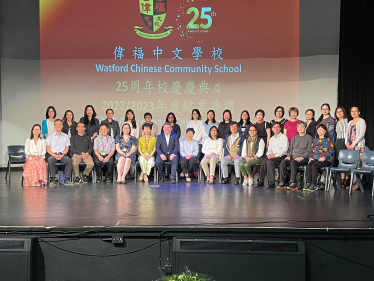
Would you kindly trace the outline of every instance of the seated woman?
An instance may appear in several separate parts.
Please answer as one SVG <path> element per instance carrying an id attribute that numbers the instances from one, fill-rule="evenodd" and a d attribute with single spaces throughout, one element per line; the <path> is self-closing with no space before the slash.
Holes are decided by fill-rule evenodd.
<path id="1" fill-rule="evenodd" d="M 72 111 L 70 110 L 66 110 L 64 116 L 62 120 L 63 121 L 63 125 L 62 132 L 68 135 L 69 139 L 77 134 L 77 122 L 74 121 L 74 115 Z"/>
<path id="2" fill-rule="evenodd" d="M 46 152 L 46 145 L 44 139 L 41 138 L 41 127 L 39 124 L 35 124 L 32 128 L 30 138 L 26 138 L 25 147 L 26 162 L 24 165 L 24 174 L 23 172 L 25 186 L 39 186 L 42 184 L 47 185 L 47 168 L 48 164 L 44 160 Z"/>
<path id="3" fill-rule="evenodd" d="M 45 118 L 42 122 L 42 134 L 44 139 L 48 137 L 47 136 L 55 132 L 54 123 L 56 116 L 56 111 L 54 107 L 53 106 L 49 106 L 46 111 L 46 120 Z"/>
<path id="4" fill-rule="evenodd" d="M 199 161 L 197 155 L 198 157 L 199 151 L 199 145 L 197 141 L 193 139 L 195 132 L 196 131 L 192 128 L 187 128 L 186 133 L 186 138 L 182 139 L 180 142 L 180 148 L 181 162 L 182 172 L 181 176 L 185 176 L 187 183 L 191 181 L 189 174 L 196 163 Z"/>
<path id="5" fill-rule="evenodd" d="M 332 157 L 334 150 L 334 146 L 332 141 L 329 136 L 327 127 L 323 123 L 317 126 L 317 136 L 313 142 L 308 164 L 306 168 L 306 182 L 307 184 L 304 190 L 313 191 L 319 190 L 318 189 L 317 183 L 318 171 L 320 168 L 330 166 L 332 162 Z"/>
<path id="6" fill-rule="evenodd" d="M 142 181 L 144 179 L 145 182 L 148 182 L 148 177 L 153 166 L 154 168 L 155 164 L 155 160 L 154 156 L 156 151 L 156 137 L 152 136 L 151 135 L 151 124 L 145 122 L 142 126 L 142 137 L 140 137 L 138 146 L 139 158 L 138 158 L 140 165 L 141 169 L 141 173 L 139 177 L 139 181 Z"/>
<path id="7" fill-rule="evenodd" d="M 180 127 L 177 123 L 177 120 L 174 113 L 173 112 L 169 112 L 167 115 L 165 122 L 171 123 L 170 124 L 172 128 L 172 132 L 176 134 L 177 134 L 178 138 L 179 139 L 181 135 L 181 131 Z M 162 126 L 161 133 L 164 133 L 163 127 Z"/>
<path id="8" fill-rule="evenodd" d="M 137 145 L 137 141 L 135 137 L 131 135 L 131 129 L 130 124 L 126 123 L 122 125 L 122 132 L 120 136 L 117 136 L 115 140 L 117 153 L 115 157 L 115 163 L 117 163 L 117 183 L 124 183 L 126 182 L 125 178 L 130 169 L 131 164 L 135 164 L 136 156 Z"/>
<path id="9" fill-rule="evenodd" d="M 222 152 L 223 142 L 221 138 L 218 138 L 218 131 L 217 127 L 213 126 L 209 132 L 209 137 L 205 139 L 202 149 L 202 153 L 205 153 L 204 157 L 201 162 L 201 166 L 207 179 L 206 182 L 212 184 L 215 173 L 216 165 L 219 160 L 219 157 Z"/>
<path id="10" fill-rule="evenodd" d="M 93 142 L 94 138 L 98 135 L 99 131 L 99 121 L 96 117 L 96 113 L 92 105 L 87 105 L 85 108 L 84 112 L 84 116 L 80 119 L 79 123 L 83 123 L 85 126 L 85 131 L 86 135 L 90 137 L 92 142 Z"/>
<path id="11" fill-rule="evenodd" d="M 274 111 L 275 119 L 271 120 L 269 123 L 271 128 L 275 122 L 276 122 L 280 123 L 281 127 L 281 133 L 283 133 L 284 126 L 285 124 L 288 120 L 284 118 L 284 112 L 285 114 L 284 107 L 280 106 L 277 106 Z M 273 136 L 273 132 L 271 132 L 271 136 Z"/>
<path id="12" fill-rule="evenodd" d="M 260 163 L 260 158 L 264 155 L 265 147 L 265 143 L 263 139 L 259 138 L 257 134 L 257 130 L 255 125 L 249 125 L 249 135 L 247 139 L 243 143 L 241 158 L 240 162 L 234 163 L 239 165 L 239 168 L 244 178 L 243 186 L 248 185 L 253 185 L 253 181 L 252 168 L 253 167 Z"/>
<path id="13" fill-rule="evenodd" d="M 291 143 L 292 138 L 297 135 L 298 135 L 297 124 L 302 120 L 298 120 L 297 117 L 299 113 L 299 110 L 295 107 L 291 107 L 289 110 L 289 115 L 291 119 L 287 121 L 284 125 L 284 135 L 286 135 L 288 139 L 288 142 Z"/>
<path id="14" fill-rule="evenodd" d="M 249 126 L 251 125 L 249 112 L 246 110 L 244 110 L 241 114 L 240 121 L 238 122 L 239 128 L 239 133 L 241 137 L 246 137 L 248 133 Z"/>
<path id="15" fill-rule="evenodd" d="M 214 125 L 217 129 L 219 125 L 215 118 L 215 111 L 213 110 L 209 110 L 207 113 L 207 118 L 203 123 L 203 125 L 205 129 L 206 135 L 208 135 L 211 128 L 212 128 Z"/>

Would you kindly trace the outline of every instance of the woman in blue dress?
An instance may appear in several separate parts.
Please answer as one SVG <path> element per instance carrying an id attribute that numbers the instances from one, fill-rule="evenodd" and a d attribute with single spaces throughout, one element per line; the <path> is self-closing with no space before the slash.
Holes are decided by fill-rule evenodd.
<path id="1" fill-rule="evenodd" d="M 115 140 L 116 148 L 117 153 L 115 157 L 115 163 L 117 163 L 117 183 L 125 183 L 125 179 L 127 174 L 130 170 L 131 164 L 135 164 L 136 158 L 137 145 L 137 141 L 135 137 L 131 135 L 131 129 L 130 124 L 126 123 L 122 125 L 122 131 L 121 135 L 117 136 Z"/>

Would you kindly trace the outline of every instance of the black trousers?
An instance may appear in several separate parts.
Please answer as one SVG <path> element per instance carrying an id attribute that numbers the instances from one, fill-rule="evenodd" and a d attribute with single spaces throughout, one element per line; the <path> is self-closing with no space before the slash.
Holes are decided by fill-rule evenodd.
<path id="1" fill-rule="evenodd" d="M 97 176 L 102 176 L 102 163 L 104 162 L 101 162 L 96 154 L 94 152 L 93 157 L 95 169 Z M 108 160 L 107 165 L 107 169 L 106 176 L 107 176 L 111 177 L 113 172 L 114 164 L 114 158 L 113 156 Z M 106 156 L 106 155 L 102 157 L 105 158 Z"/>
<path id="2" fill-rule="evenodd" d="M 282 160 L 282 161 L 279 168 L 280 176 L 279 181 L 283 183 L 285 183 L 286 177 L 286 169 L 289 165 L 291 168 L 290 184 L 291 183 L 296 183 L 297 167 L 307 165 L 308 163 L 308 159 L 303 159 L 303 160 L 299 162 L 294 159 L 291 158 L 290 160 L 285 160 L 287 159 Z"/>
<path id="3" fill-rule="evenodd" d="M 322 161 L 317 160 L 314 160 L 310 161 L 306 168 L 306 182 L 308 183 L 317 184 L 318 170 L 319 169 L 323 167 L 326 167 L 331 165 L 331 162 L 327 161 L 328 160 Z"/>
<path id="4" fill-rule="evenodd" d="M 183 157 L 181 157 L 181 165 L 183 173 L 186 174 L 190 172 L 194 166 L 199 160 L 197 157 L 192 157 L 189 159 L 187 159 Z"/>
<path id="5" fill-rule="evenodd" d="M 260 171 L 260 180 L 264 180 L 265 176 L 267 176 L 267 180 L 270 181 L 274 182 L 275 180 L 275 168 L 279 166 L 280 165 L 282 161 L 286 156 L 284 154 L 284 156 L 272 158 L 270 159 L 266 158 L 262 161 Z"/>

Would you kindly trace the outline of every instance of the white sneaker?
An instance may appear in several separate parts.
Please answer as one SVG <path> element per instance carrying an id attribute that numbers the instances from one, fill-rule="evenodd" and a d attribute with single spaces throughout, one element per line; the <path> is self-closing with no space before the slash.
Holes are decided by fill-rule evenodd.
<path id="1" fill-rule="evenodd" d="M 244 186 L 248 185 L 248 180 L 245 180 L 244 178 L 242 186 L 243 185 Z"/>
<path id="2" fill-rule="evenodd" d="M 253 185 L 254 183 L 253 179 L 248 179 L 248 185 Z"/>

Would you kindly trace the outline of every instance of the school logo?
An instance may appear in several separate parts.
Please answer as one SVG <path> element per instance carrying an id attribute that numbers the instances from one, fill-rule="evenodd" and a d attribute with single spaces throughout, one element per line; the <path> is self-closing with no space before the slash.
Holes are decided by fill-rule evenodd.
<path id="1" fill-rule="evenodd" d="M 163 24 L 166 17 L 167 7 L 167 0 L 139 0 L 139 7 L 141 16 L 147 31 L 151 31 L 151 33 L 147 33 L 143 31 L 143 27 L 135 26 L 135 32 L 140 36 L 144 38 L 151 39 L 160 39 L 170 35 L 173 27 L 172 26 L 164 27 L 164 32 L 160 33 L 154 33 L 158 31 Z"/>

